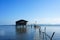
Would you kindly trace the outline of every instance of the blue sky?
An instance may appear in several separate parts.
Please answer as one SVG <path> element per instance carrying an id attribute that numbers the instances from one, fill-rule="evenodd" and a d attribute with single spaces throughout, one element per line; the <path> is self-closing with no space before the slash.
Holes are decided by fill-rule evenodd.
<path id="1" fill-rule="evenodd" d="M 29 23 L 34 23 L 36 20 L 38 24 L 60 24 L 60 0 L 0 0 L 0 25 L 4 25 L 15 24 L 16 19 L 17 20 L 24 19 L 29 21 Z"/>

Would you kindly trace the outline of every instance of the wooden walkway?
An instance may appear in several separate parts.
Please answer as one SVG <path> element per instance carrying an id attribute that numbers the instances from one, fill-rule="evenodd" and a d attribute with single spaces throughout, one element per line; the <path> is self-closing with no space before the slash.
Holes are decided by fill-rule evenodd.
<path id="1" fill-rule="evenodd" d="M 54 31 L 52 35 L 51 37 L 45 32 L 46 28 L 45 28 L 43 33 L 40 28 L 36 28 L 34 36 L 34 40 L 52 40 L 55 33 Z"/>

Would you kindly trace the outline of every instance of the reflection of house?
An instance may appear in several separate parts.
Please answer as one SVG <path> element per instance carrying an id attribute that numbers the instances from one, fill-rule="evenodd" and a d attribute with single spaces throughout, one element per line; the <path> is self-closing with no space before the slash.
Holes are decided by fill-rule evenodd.
<path id="1" fill-rule="evenodd" d="M 18 20 L 17 22 L 16 20 L 16 25 L 26 25 L 28 21 L 24 20 Z"/>
<path id="2" fill-rule="evenodd" d="M 26 28 L 18 28 L 15 30 L 19 33 L 26 33 Z"/>

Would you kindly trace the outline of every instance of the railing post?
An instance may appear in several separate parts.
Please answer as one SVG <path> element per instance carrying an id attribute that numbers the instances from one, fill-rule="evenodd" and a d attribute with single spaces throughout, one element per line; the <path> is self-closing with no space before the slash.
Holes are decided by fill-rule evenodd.
<path id="1" fill-rule="evenodd" d="M 54 31 L 50 39 L 51 40 L 52 40 L 53 37 L 55 33 Z"/>

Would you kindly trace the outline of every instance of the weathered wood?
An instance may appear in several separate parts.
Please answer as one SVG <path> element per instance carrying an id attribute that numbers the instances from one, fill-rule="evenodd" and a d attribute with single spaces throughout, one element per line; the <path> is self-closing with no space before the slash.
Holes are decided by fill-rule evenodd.
<path id="1" fill-rule="evenodd" d="M 24 20 L 20 20 L 16 21 L 16 23 L 17 27 L 18 25 L 22 26 L 21 25 L 23 26 L 26 25 L 28 21 Z"/>

